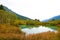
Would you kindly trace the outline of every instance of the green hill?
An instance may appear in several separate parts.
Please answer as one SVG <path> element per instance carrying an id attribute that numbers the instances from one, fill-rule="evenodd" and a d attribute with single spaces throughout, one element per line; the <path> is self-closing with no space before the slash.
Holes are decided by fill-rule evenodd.
<path id="1" fill-rule="evenodd" d="M 19 18 L 15 15 L 17 14 L 14 14 L 7 12 L 3 10 L 0 10 L 0 23 L 8 23 L 13 21 L 17 19 Z"/>
<path id="2" fill-rule="evenodd" d="M 25 35 L 25 33 L 21 31 L 21 27 L 20 29 L 19 27 L 14 25 L 14 24 L 17 20 L 26 20 L 22 18 L 23 19 L 20 19 L 17 15 L 17 14 L 11 12 L 10 13 L 8 9 L 8 12 L 6 8 L 5 10 L 3 5 L 0 5 L 0 40 L 23 40 L 23 39 Z M 21 38 L 21 36 L 22 36 L 22 37 Z"/>
<path id="3" fill-rule="evenodd" d="M 13 24 L 14 21 L 19 20 L 30 20 L 30 18 L 20 15 L 19 15 L 6 7 L 2 5 L 0 5 L 0 24 L 3 23 Z"/>
<path id="4" fill-rule="evenodd" d="M 13 14 L 14 14 L 20 19 L 26 20 L 31 18 L 29 18 L 21 15 L 20 15 L 14 12 L 10 9 L 5 6 L 1 5 L 0 6 L 0 10 L 4 10 L 2 11 L 7 12 Z"/>
<path id="5" fill-rule="evenodd" d="M 19 19 L 24 19 L 25 20 L 30 19 L 30 18 L 20 15 L 16 13 L 10 9 L 5 6 L 3 6 L 3 10 L 8 11 L 6 12 L 12 13 L 17 15 Z"/>

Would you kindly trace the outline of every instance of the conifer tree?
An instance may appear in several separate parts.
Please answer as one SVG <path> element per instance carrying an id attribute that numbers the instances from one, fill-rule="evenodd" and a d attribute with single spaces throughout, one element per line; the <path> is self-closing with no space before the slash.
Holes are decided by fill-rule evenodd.
<path id="1" fill-rule="evenodd" d="M 0 6 L 0 10 L 2 10 L 3 9 L 3 5 L 1 4 Z"/>

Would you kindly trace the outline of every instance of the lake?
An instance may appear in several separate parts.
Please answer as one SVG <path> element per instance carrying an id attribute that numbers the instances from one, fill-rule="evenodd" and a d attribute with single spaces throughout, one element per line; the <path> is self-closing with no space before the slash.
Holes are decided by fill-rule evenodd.
<path id="1" fill-rule="evenodd" d="M 44 32 L 51 31 L 56 32 L 56 30 L 43 26 L 39 26 L 39 27 L 28 28 L 24 28 L 21 30 L 27 34 L 35 34 Z"/>

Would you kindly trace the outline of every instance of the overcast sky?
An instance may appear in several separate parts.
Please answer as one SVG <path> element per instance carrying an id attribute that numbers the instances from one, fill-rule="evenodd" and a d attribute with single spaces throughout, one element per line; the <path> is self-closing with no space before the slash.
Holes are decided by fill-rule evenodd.
<path id="1" fill-rule="evenodd" d="M 37 19 L 41 20 L 48 19 L 54 16 L 59 15 L 60 15 L 60 0 L 0 0 L 0 3 L 4 5 L 5 6 L 6 6 L 10 9 L 19 14 L 30 18 L 33 19 Z"/>

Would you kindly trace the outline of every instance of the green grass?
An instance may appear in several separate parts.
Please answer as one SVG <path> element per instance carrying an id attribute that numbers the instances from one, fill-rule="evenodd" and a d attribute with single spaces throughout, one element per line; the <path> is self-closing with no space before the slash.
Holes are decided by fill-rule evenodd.
<path id="1" fill-rule="evenodd" d="M 57 26 L 48 25 L 45 27 L 53 28 L 51 29 L 57 30 L 59 28 Z"/>
<path id="2" fill-rule="evenodd" d="M 27 25 L 19 25 L 19 27 L 23 29 L 24 28 L 30 28 L 37 27 L 39 26 Z"/>

